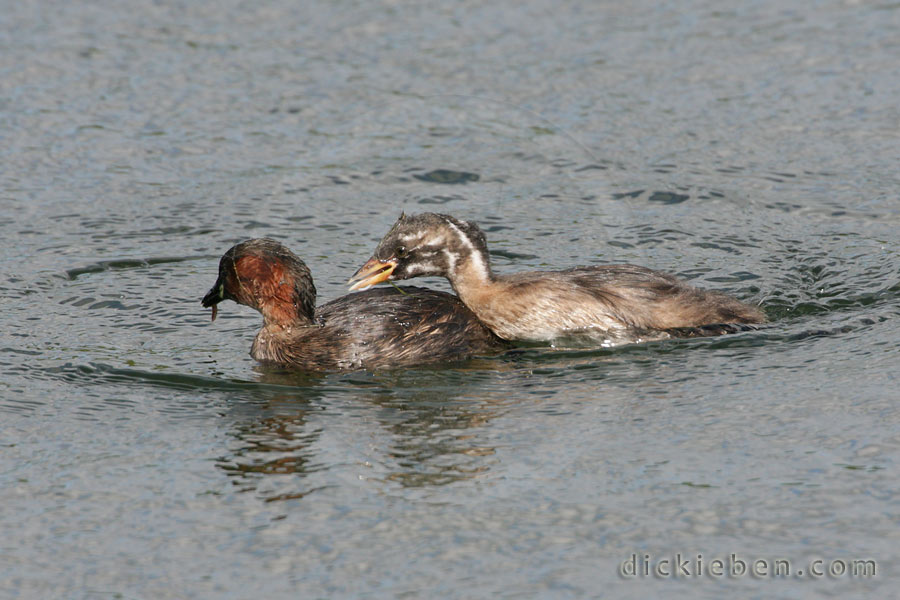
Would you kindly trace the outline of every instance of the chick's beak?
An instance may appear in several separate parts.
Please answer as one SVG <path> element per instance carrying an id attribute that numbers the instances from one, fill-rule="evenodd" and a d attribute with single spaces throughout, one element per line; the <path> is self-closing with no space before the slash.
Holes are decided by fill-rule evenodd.
<path id="1" fill-rule="evenodd" d="M 350 279 L 348 283 L 356 282 L 348 288 L 352 291 L 364 290 L 374 285 L 388 280 L 396 267 L 397 263 L 396 259 L 390 259 L 386 261 L 381 261 L 373 257 L 360 268 Z"/>
<path id="2" fill-rule="evenodd" d="M 211 320 L 214 321 L 217 315 L 217 304 L 225 299 L 224 284 L 218 280 L 205 296 L 201 299 L 202 306 L 206 308 L 212 308 Z"/>

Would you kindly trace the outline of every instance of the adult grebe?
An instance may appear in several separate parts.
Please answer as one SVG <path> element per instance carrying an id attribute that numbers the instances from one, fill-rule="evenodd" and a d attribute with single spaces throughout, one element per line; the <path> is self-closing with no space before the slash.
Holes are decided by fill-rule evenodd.
<path id="1" fill-rule="evenodd" d="M 263 314 L 264 324 L 253 343 L 250 355 L 259 361 L 313 370 L 368 369 L 388 368 L 467 359 L 474 355 L 492 353 L 507 347 L 506 343 L 494 336 L 454 295 L 420 288 L 382 289 L 341 297 L 315 309 L 316 291 L 308 266 L 281 243 L 268 239 L 252 239 L 233 246 L 220 259 L 218 280 L 202 300 L 202 306 L 213 308 L 212 319 L 216 318 L 218 302 L 228 299 L 251 307 Z"/>

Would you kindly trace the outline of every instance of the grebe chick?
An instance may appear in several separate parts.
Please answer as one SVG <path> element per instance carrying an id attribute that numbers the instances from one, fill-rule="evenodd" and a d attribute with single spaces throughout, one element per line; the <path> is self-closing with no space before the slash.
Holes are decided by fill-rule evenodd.
<path id="1" fill-rule="evenodd" d="M 312 370 L 372 369 L 402 367 L 420 364 L 463 360 L 478 354 L 486 354 L 507 348 L 506 343 L 496 337 L 453 295 L 421 288 L 381 289 L 341 297 L 315 309 L 316 291 L 308 266 L 286 247 L 272 239 L 252 239 L 233 246 L 220 259 L 218 279 L 201 301 L 203 306 L 212 309 L 212 320 L 216 319 L 218 302 L 231 300 L 258 310 L 263 315 L 264 323 L 252 345 L 251 356 L 259 361 Z"/>
<path id="2" fill-rule="evenodd" d="M 766 318 L 760 310 L 721 293 L 703 290 L 689 285 L 668 274 L 633 265 L 582 266 L 560 271 L 538 271 L 496 276 L 491 269 L 485 236 L 478 226 L 443 214 L 426 213 L 412 216 L 402 215 L 378 246 L 373 256 L 351 279 L 351 290 L 362 289 L 387 280 L 400 280 L 429 275 L 446 277 L 464 304 L 499 337 L 508 340 L 545 342 L 572 336 L 585 336 L 612 344 L 649 338 L 643 333 L 665 331 L 677 337 L 677 329 L 729 323 L 762 323 Z"/>

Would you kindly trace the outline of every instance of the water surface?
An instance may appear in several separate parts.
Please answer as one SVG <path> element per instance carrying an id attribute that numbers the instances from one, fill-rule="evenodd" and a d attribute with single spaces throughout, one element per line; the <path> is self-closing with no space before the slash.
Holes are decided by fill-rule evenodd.
<path id="1" fill-rule="evenodd" d="M 900 416 L 896 401 L 900 299 L 897 106 L 899 12 L 892 4 L 689 2 L 671 8 L 648 2 L 593 7 L 536 0 L 513 4 L 203 3 L 120 6 L 110 3 L 6 3 L 0 40 L 0 333 L 0 596 L 14 598 L 287 598 L 882 597 L 897 585 Z M 761 304 L 773 322 L 767 329 L 720 338 L 656 342 L 612 349 L 559 351 L 537 348 L 435 368 L 312 375 L 262 369 L 247 354 L 260 317 L 245 307 L 225 303 L 215 324 L 199 304 L 227 247 L 251 236 L 278 238 L 309 262 L 323 301 L 337 297 L 401 210 L 447 212 L 482 224 L 497 272 L 612 262 L 637 262 Z M 795 571 L 815 560 L 875 559 L 877 577 L 621 577 L 619 566 L 633 554 L 660 559 L 676 555 L 790 560 Z"/>

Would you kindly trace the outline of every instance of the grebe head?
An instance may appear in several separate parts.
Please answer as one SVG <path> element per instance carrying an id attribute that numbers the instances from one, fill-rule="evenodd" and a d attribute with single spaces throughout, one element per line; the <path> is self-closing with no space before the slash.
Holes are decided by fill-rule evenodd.
<path id="1" fill-rule="evenodd" d="M 201 301 L 203 306 L 212 309 L 212 320 L 216 319 L 218 303 L 224 300 L 231 300 L 255 309 L 262 313 L 266 323 L 285 327 L 310 323 L 314 320 L 316 292 L 309 269 L 304 262 L 279 242 L 270 239 L 260 238 L 239 243 L 228 250 L 220 259 L 218 280 Z"/>
<path id="2" fill-rule="evenodd" d="M 477 225 L 444 214 L 425 213 L 408 216 L 402 214 L 376 249 L 371 259 L 358 270 L 350 280 L 353 284 L 350 290 L 360 290 L 388 280 L 403 280 L 418 276 L 434 275 L 447 277 L 452 281 L 458 270 L 465 264 L 475 269 L 486 278 L 490 278 L 490 268 L 485 236 Z"/>

